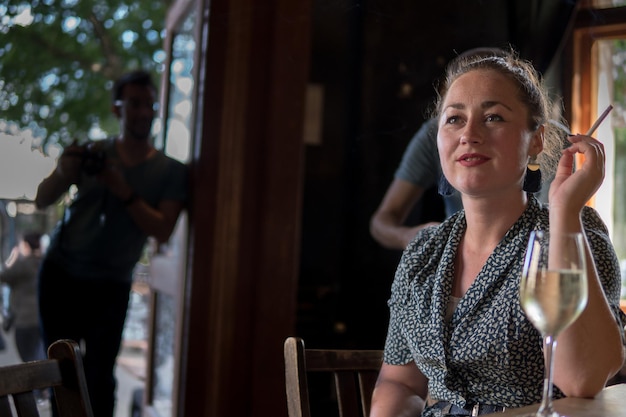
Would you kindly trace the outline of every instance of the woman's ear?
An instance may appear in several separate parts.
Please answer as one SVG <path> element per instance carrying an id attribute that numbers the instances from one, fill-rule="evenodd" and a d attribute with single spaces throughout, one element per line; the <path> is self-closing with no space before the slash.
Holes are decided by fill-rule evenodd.
<path id="1" fill-rule="evenodd" d="M 529 145 L 529 155 L 537 155 L 543 151 L 544 137 L 544 125 L 540 125 L 534 133 Z"/>

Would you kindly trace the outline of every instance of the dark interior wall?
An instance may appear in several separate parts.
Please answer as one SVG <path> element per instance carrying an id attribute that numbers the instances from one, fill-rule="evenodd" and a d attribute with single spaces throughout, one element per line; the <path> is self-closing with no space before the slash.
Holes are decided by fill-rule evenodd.
<path id="1" fill-rule="evenodd" d="M 434 96 L 433 81 L 441 74 L 446 63 L 458 53 L 477 46 L 513 46 L 543 71 L 547 69 L 566 29 L 576 2 L 560 0 L 461 0 L 430 2 L 407 0 L 316 0 L 314 4 L 313 18 L 311 82 L 325 87 L 322 144 L 307 146 L 302 228 L 302 249 L 297 330 L 310 347 L 321 346 L 381 348 L 386 334 L 387 311 L 386 302 L 400 252 L 383 249 L 369 235 L 369 219 L 382 198 L 409 140 L 425 119 L 425 113 Z M 416 222 L 443 219 L 443 206 L 435 190 L 430 190 L 411 218 Z"/>

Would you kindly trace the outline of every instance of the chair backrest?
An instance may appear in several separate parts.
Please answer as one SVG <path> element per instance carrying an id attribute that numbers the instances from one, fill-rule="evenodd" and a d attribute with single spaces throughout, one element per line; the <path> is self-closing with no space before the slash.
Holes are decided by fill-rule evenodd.
<path id="1" fill-rule="evenodd" d="M 371 397 L 382 362 L 383 350 L 339 350 L 305 349 L 304 341 L 296 337 L 290 337 L 285 340 L 284 346 L 286 389 L 289 417 L 311 417 L 308 388 L 307 373 L 312 372 L 328 372 L 333 374 L 334 378 L 340 417 L 369 417 Z"/>
<path id="2" fill-rule="evenodd" d="M 89 399 L 80 350 L 76 342 L 69 340 L 59 340 L 50 345 L 47 359 L 0 367 L 0 416 L 39 417 L 39 413 L 35 396 L 35 392 L 52 388 L 54 395 L 52 407 L 57 407 L 58 417 L 94 417 Z"/>

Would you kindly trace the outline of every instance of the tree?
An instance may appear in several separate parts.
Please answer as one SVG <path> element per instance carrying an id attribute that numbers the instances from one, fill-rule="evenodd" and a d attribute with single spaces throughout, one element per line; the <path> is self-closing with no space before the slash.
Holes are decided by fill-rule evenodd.
<path id="1" fill-rule="evenodd" d="M 75 139 L 80 141 L 95 136 L 94 127 L 101 129 L 101 134 L 109 134 L 117 131 L 117 123 L 111 114 L 110 88 L 119 74 L 132 69 L 143 68 L 153 72 L 155 79 L 161 73 L 165 55 L 163 48 L 165 12 L 172 1 L 128 0 L 41 0 L 22 1 L 9 0 L 4 4 L 0 3 L 0 103 L 0 130 L 11 132 L 17 129 L 31 129 L 34 135 L 42 138 L 42 144 L 57 143 L 64 145 Z"/>

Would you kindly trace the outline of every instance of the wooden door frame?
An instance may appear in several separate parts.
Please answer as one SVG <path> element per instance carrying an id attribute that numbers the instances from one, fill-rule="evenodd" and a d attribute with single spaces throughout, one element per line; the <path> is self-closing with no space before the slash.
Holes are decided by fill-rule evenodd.
<path id="1" fill-rule="evenodd" d="M 302 192 L 304 99 L 309 70 L 311 1 L 278 0 L 263 2 L 263 7 L 255 0 L 203 0 L 199 48 L 201 52 L 198 86 L 197 124 L 194 128 L 196 146 L 193 150 L 187 287 L 185 293 L 184 350 L 177 415 L 212 416 L 286 416 L 282 343 L 294 330 L 299 262 L 301 196 Z"/>

